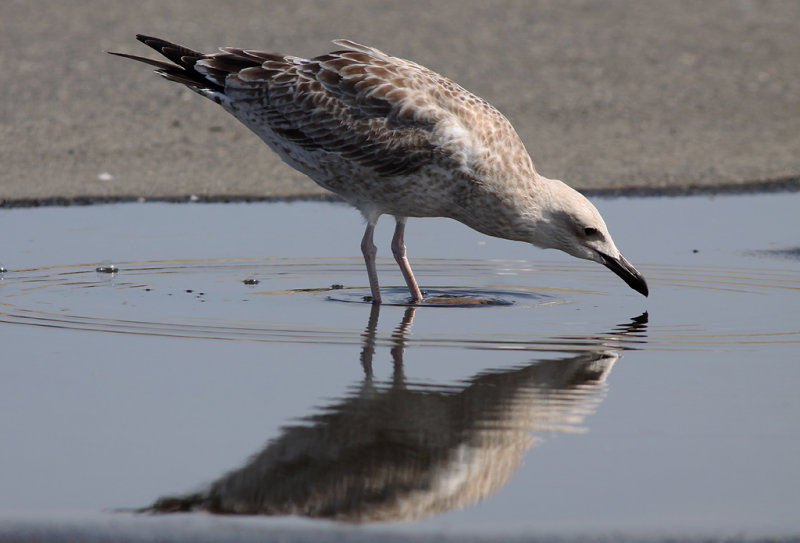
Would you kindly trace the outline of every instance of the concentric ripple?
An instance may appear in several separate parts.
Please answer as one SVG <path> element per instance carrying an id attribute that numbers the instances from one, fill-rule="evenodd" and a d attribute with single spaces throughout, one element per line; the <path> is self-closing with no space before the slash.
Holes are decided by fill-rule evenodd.
<path id="1" fill-rule="evenodd" d="M 341 283 L 324 284 L 328 279 L 361 281 L 363 272 L 360 259 L 222 259 L 206 261 L 183 260 L 109 263 L 87 263 L 16 270 L 7 273 L 1 283 L 0 322 L 65 329 L 210 339 L 328 343 L 360 343 L 362 329 L 332 326 L 324 322 L 298 323 L 286 315 L 288 300 L 292 306 L 333 302 L 359 303 L 369 307 L 367 286 L 346 286 Z M 523 288 L 484 288 L 478 289 L 435 287 L 427 291 L 430 297 L 424 306 L 470 307 L 550 304 L 559 302 L 548 295 L 531 292 Z M 440 261 L 419 267 L 435 274 L 447 268 L 457 268 L 479 277 L 487 274 L 480 264 Z M 387 287 L 385 291 L 388 305 L 408 305 L 408 292 L 403 288 Z"/>
<path id="2" fill-rule="evenodd" d="M 370 305 L 360 258 L 310 258 L 306 259 L 247 259 L 181 260 L 87 263 L 6 271 L 0 283 L 0 323 L 102 332 L 205 339 L 302 343 L 361 344 L 364 322 L 338 320 L 330 303 Z M 435 307 L 445 311 L 483 308 L 539 310 L 573 305 L 596 304 L 597 296 L 609 297 L 602 289 L 616 289 L 613 296 L 628 294 L 613 276 L 601 268 L 521 261 L 500 261 L 420 259 L 416 264 L 417 273 L 433 286 L 423 287 L 427 299 L 419 308 Z M 710 304 L 712 314 L 743 306 L 753 312 L 752 300 L 762 300 L 779 291 L 790 297 L 800 296 L 800 274 L 790 270 L 741 269 L 680 266 L 662 266 L 645 270 L 657 298 L 662 291 Z M 744 329 L 736 324 L 709 327 L 689 319 L 680 327 L 651 324 L 648 343 L 654 348 L 707 348 L 723 344 L 800 343 L 800 327 L 795 320 Z M 597 345 L 598 337 L 554 337 L 550 334 L 512 331 L 504 334 L 502 327 L 479 333 L 442 333 L 423 331 L 412 339 L 418 345 L 495 349 L 552 350 L 564 345 L 571 350 Z M 404 287 L 388 285 L 384 287 L 385 305 L 408 306 L 408 294 Z M 393 261 L 380 261 L 381 277 L 392 277 Z M 637 338 L 626 336 L 620 343 L 634 347 Z M 439 280 L 458 286 L 436 285 Z"/>

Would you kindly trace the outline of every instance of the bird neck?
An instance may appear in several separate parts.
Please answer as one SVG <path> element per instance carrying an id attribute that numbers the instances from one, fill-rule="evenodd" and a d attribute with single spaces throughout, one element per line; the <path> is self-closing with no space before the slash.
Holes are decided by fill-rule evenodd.
<path id="1" fill-rule="evenodd" d="M 451 210 L 451 217 L 482 233 L 495 237 L 517 241 L 531 242 L 544 215 L 543 205 L 552 199 L 549 185 L 551 181 L 536 174 L 525 178 L 497 180 L 488 181 L 484 179 L 470 184 L 470 190 L 462 193 L 465 198 L 458 200 L 458 205 Z"/>

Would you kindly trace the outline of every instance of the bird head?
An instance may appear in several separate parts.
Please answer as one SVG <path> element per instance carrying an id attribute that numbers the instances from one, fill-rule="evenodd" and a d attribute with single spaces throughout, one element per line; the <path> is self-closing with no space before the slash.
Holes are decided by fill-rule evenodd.
<path id="1" fill-rule="evenodd" d="M 539 219 L 537 227 L 533 232 L 533 244 L 540 247 L 558 249 L 578 258 L 595 261 L 605 266 L 626 282 L 631 288 L 644 295 L 648 295 L 648 287 L 644 278 L 616 247 L 600 214 L 593 204 L 581 194 L 562 182 L 554 180 L 546 180 L 548 193 L 539 212 Z"/>

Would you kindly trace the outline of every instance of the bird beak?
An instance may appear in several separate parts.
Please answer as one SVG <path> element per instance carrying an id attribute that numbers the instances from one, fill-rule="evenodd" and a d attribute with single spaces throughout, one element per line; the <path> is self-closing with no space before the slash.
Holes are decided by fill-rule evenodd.
<path id="1" fill-rule="evenodd" d="M 618 258 L 613 258 L 603 253 L 599 253 L 604 265 L 620 277 L 628 286 L 647 297 L 649 293 L 648 287 L 644 278 L 625 257 L 620 254 Z"/>

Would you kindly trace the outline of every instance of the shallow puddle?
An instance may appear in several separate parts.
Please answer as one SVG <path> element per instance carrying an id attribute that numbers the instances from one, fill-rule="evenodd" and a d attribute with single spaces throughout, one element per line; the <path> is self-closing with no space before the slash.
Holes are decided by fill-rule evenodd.
<path id="1" fill-rule="evenodd" d="M 358 247 L 363 227 L 357 213 L 345 206 L 322 203 L 137 205 L 1 210 L 0 336 L 3 354 L 0 364 L 0 517 L 147 507 L 157 501 L 162 510 L 196 509 L 290 517 L 260 521 L 304 527 L 306 516 L 365 523 L 398 533 L 489 534 L 622 532 L 753 533 L 797 532 L 800 503 L 800 395 L 800 260 L 798 256 L 800 193 L 743 196 L 596 200 L 621 250 L 647 276 L 652 296 L 643 299 L 601 266 L 516 243 L 488 238 L 446 219 L 410 220 L 406 234 L 409 256 L 427 301 L 413 307 L 389 251 L 392 221 L 384 217 L 378 228 L 379 273 L 386 302 L 379 309 L 363 300 L 370 293 Z"/>

